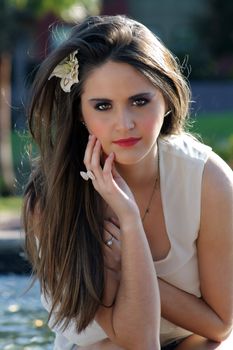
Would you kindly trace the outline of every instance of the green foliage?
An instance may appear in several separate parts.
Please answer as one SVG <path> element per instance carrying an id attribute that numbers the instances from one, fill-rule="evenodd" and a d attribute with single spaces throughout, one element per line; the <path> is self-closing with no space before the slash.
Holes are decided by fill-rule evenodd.
<path id="1" fill-rule="evenodd" d="M 22 198 L 18 196 L 13 196 L 9 197 L 1 197 L 0 200 L 0 212 L 4 211 L 9 212 L 15 212 L 19 213 L 21 211 L 22 203 Z"/>
<path id="2" fill-rule="evenodd" d="M 0 0 L 0 20 L 1 26 L 5 29 L 0 31 L 0 53 L 6 51 L 11 51 L 17 41 L 23 35 L 27 34 L 31 32 L 35 26 L 36 20 L 41 16 L 47 13 L 51 12 L 59 17 L 62 13 L 64 11 L 68 9 L 73 5 L 82 5 L 86 10 L 87 14 L 96 13 L 100 0 L 27 0 Z"/>
<path id="3" fill-rule="evenodd" d="M 221 157 L 227 161 L 232 168 L 233 170 L 233 132 L 225 141 L 218 145 L 217 145 L 216 149 L 216 153 L 218 153 Z"/>
<path id="4" fill-rule="evenodd" d="M 14 168 L 15 178 L 14 189 L 13 194 L 20 195 L 24 192 L 24 188 L 27 182 L 31 172 L 31 168 L 30 159 L 36 157 L 37 153 L 36 147 L 32 145 L 32 142 L 28 132 L 24 132 L 12 131 L 11 136 L 12 151 Z M 0 171 L 0 197 L 8 197 L 11 193 L 7 189 Z"/>
<path id="5" fill-rule="evenodd" d="M 203 142 L 211 146 L 214 151 L 218 154 L 233 168 L 233 120 L 232 113 L 210 113 L 206 114 L 202 114 L 195 118 L 191 131 L 199 136 Z"/>
<path id="6" fill-rule="evenodd" d="M 16 176 L 15 187 L 15 194 L 21 194 L 24 192 L 24 188 L 27 182 L 31 172 L 31 159 L 35 157 L 37 153 L 35 145 L 32 144 L 31 138 L 28 132 L 23 132 L 13 131 L 11 135 L 12 146 L 13 154 L 14 168 Z"/>
<path id="7" fill-rule="evenodd" d="M 0 197 L 6 194 L 7 194 L 6 188 L 2 175 L 1 177 L 1 172 L 0 174 Z"/>
<path id="8" fill-rule="evenodd" d="M 15 9 L 7 0 L 0 0 L 0 21 L 2 29 L 0 32 L 0 52 L 6 51 L 10 51 L 16 41 L 17 36 L 18 38 L 17 29 L 18 27 L 17 22 L 17 18 L 16 14 Z"/>
<path id="9" fill-rule="evenodd" d="M 230 136 L 233 130 L 233 120 L 232 113 L 228 112 L 224 112 L 226 113 L 205 113 L 199 114 L 194 120 L 194 116 L 193 118 L 194 122 L 193 128 L 195 132 L 200 132 L 208 141 L 213 142 L 216 140 L 226 138 Z"/>
<path id="10" fill-rule="evenodd" d="M 8 0 L 12 7 L 13 6 L 19 9 L 23 10 L 27 10 L 36 15 L 37 16 L 43 15 L 43 14 L 48 12 L 52 12 L 55 14 L 60 15 L 62 11 L 63 11 L 69 8 L 73 5 L 82 5 L 88 9 L 90 9 L 94 7 L 98 1 L 96 0 L 57 0 L 59 1 L 53 0 Z"/>

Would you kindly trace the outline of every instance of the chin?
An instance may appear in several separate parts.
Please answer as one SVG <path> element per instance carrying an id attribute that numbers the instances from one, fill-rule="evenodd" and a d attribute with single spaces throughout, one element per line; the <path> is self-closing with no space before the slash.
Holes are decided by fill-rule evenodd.
<path id="1" fill-rule="evenodd" d="M 122 165 L 133 165 L 138 163 L 143 159 L 145 155 L 143 156 L 136 155 L 134 156 L 127 155 L 129 156 L 123 156 L 115 154 L 115 162 Z"/>

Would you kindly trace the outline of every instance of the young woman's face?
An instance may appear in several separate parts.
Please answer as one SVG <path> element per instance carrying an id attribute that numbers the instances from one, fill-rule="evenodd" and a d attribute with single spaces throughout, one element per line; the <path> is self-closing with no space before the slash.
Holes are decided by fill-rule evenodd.
<path id="1" fill-rule="evenodd" d="M 84 90 L 81 99 L 81 104 L 83 119 L 90 133 L 95 135 L 100 141 L 102 145 L 103 151 L 107 154 L 114 152 L 116 161 L 122 164 L 132 164 L 136 163 L 153 152 L 156 146 L 156 142 L 162 126 L 164 115 L 166 111 L 166 105 L 163 97 L 160 91 L 152 85 L 150 81 L 130 65 L 123 63 L 118 63 L 110 61 L 92 71 L 88 77 L 84 85 Z"/>

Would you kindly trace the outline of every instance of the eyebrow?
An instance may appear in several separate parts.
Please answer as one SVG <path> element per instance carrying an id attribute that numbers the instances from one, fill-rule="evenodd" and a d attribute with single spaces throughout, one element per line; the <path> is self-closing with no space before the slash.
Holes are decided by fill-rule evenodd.
<path id="1" fill-rule="evenodd" d="M 146 97 L 151 98 L 155 95 L 155 93 L 149 92 L 142 92 L 144 93 L 140 93 L 129 97 L 128 99 L 130 100 L 134 100 L 138 98 Z M 101 97 L 101 98 L 99 97 L 97 98 L 92 98 L 88 100 L 91 102 L 98 102 L 103 101 L 108 102 L 112 102 L 112 100 L 108 98 Z"/>

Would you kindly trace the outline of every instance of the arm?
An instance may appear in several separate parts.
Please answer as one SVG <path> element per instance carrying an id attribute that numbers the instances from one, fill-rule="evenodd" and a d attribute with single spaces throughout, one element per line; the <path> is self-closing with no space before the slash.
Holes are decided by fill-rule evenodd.
<path id="1" fill-rule="evenodd" d="M 112 342 L 126 349 L 130 349 L 159 350 L 159 342 L 160 308 L 159 292 L 157 281 L 154 274 L 154 265 L 150 250 L 141 221 L 139 210 L 130 190 L 125 182 L 113 168 L 114 154 L 108 156 L 102 169 L 100 165 L 100 160 L 101 144 L 92 137 L 87 147 L 84 162 L 87 169 L 91 169 L 94 173 L 96 178 L 93 182 L 94 187 L 117 215 L 119 222 L 121 234 L 121 276 L 115 302 L 112 308 L 99 307 L 96 317 L 97 321 L 104 330 Z"/>
<path id="2" fill-rule="evenodd" d="M 232 329 L 233 309 L 233 210 L 233 177 L 232 172 L 220 158 L 213 154 L 206 165 L 203 177 L 202 204 L 201 223 L 199 237 L 197 244 L 199 265 L 200 280 L 202 299 L 197 298 L 174 287 L 163 281 L 159 281 L 161 300 L 162 315 L 170 321 L 197 334 L 209 339 L 217 341 L 221 341 L 227 338 Z"/>
<path id="3" fill-rule="evenodd" d="M 121 276 L 114 306 L 109 309 L 100 307 L 96 316 L 96 320 L 106 332 L 111 340 L 115 343 L 128 349 L 156 349 L 153 345 L 158 337 L 160 313 L 159 298 L 154 270 L 153 262 L 145 235 L 140 222 L 136 223 L 136 219 L 132 218 L 132 223 L 125 227 L 121 227 Z"/>

